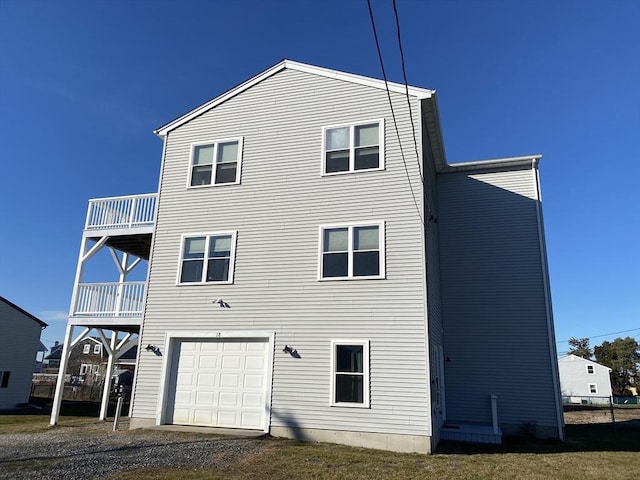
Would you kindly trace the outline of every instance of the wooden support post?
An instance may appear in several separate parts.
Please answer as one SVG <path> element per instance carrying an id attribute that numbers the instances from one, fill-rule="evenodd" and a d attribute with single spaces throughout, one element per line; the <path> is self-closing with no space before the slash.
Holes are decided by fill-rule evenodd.
<path id="1" fill-rule="evenodd" d="M 109 355 L 105 375 L 104 382 L 99 419 L 104 421 L 107 417 L 111 382 L 111 377 L 113 370 L 116 346 L 118 338 L 118 331 L 113 330 L 110 345 L 110 350 L 108 350 Z"/>
<path id="2" fill-rule="evenodd" d="M 52 406 L 52 410 L 50 420 L 50 425 L 54 427 L 58 422 L 64 388 L 64 381 L 69 358 L 72 346 L 71 347 L 71 342 L 74 326 L 69 324 L 66 326 L 66 331 L 63 343 L 63 347 L 59 366 L 59 370 L 57 382 Z"/>

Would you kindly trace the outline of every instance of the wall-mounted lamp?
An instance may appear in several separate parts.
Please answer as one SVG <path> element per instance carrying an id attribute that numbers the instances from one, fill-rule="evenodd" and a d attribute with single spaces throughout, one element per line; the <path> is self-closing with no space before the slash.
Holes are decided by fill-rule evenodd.
<path id="1" fill-rule="evenodd" d="M 215 300 L 211 303 L 217 304 L 222 308 L 230 308 L 230 305 L 220 298 L 219 298 Z"/>
<path id="2" fill-rule="evenodd" d="M 292 357 L 297 358 L 301 358 L 297 350 L 287 345 L 285 345 L 284 349 L 283 347 L 283 352 L 286 353 L 290 354 Z"/>
<path id="3" fill-rule="evenodd" d="M 153 352 L 155 355 L 160 356 L 161 355 L 160 348 L 152 344 L 148 344 L 145 348 L 146 352 L 147 351 Z"/>

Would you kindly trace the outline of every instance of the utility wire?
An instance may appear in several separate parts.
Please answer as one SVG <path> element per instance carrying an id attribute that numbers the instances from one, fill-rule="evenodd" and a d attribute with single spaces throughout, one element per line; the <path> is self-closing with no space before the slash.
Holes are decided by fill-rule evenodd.
<path id="1" fill-rule="evenodd" d="M 406 70 L 401 37 L 398 10 L 397 9 L 396 0 L 393 0 L 393 8 L 394 12 L 398 44 L 400 53 L 401 65 L 405 87 L 405 94 L 409 111 L 409 115 L 411 122 L 412 132 L 414 144 L 417 165 L 422 184 L 424 185 L 424 178 L 421 169 L 419 152 L 415 124 L 413 118 L 409 93 L 408 82 L 406 72 Z"/>
<path id="2" fill-rule="evenodd" d="M 401 141 L 398 127 L 389 88 L 385 69 L 381 52 L 376 28 L 371 4 L 371 0 L 367 0 L 368 9 L 378 56 L 382 72 L 391 112 L 401 155 L 411 194 L 419 217 L 422 224 L 424 227 L 424 223 L 412 185 Z"/>
<path id="3" fill-rule="evenodd" d="M 640 328 L 635 328 L 633 329 L 632 329 L 616 332 L 609 333 L 590 336 L 585 338 L 589 339 L 596 338 L 604 337 L 606 336 L 613 335 L 630 332 L 638 330 L 640 330 Z M 557 343 L 562 343 L 570 341 L 568 340 L 562 340 L 560 341 L 555 342 Z"/>

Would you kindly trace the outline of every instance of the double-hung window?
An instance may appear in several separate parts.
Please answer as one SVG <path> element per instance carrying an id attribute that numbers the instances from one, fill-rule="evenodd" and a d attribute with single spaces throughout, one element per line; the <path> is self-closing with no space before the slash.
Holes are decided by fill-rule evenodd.
<path id="1" fill-rule="evenodd" d="M 588 384 L 589 392 L 591 394 L 596 394 L 598 393 L 597 384 L 593 383 L 589 383 L 591 384 Z"/>
<path id="2" fill-rule="evenodd" d="M 369 407 L 369 342 L 360 340 L 334 340 L 332 344 L 332 357 L 331 404 L 336 406 Z"/>
<path id="3" fill-rule="evenodd" d="M 94 345 L 93 353 L 96 354 L 100 354 L 101 352 L 101 345 L 99 344 L 95 344 L 97 345 Z"/>
<path id="4" fill-rule="evenodd" d="M 195 283 L 232 283 L 235 252 L 236 232 L 226 232 L 222 233 L 183 236 L 178 283 L 182 284 Z"/>
<path id="5" fill-rule="evenodd" d="M 233 139 L 192 145 L 191 158 L 191 168 L 189 185 L 193 187 L 213 185 L 236 184 L 240 182 L 240 177 L 242 150 L 242 138 Z"/>
<path id="6" fill-rule="evenodd" d="M 91 349 L 91 345 L 89 344 L 85 344 L 83 347 L 83 354 L 89 354 Z"/>
<path id="7" fill-rule="evenodd" d="M 595 374 L 594 366 L 592 365 L 587 365 L 587 373 L 590 374 Z"/>
<path id="8" fill-rule="evenodd" d="M 384 149 L 384 123 L 382 119 L 376 121 L 331 127 L 324 127 L 323 132 L 323 175 L 345 173 L 366 170 L 376 170 L 383 169 Z"/>
<path id="9" fill-rule="evenodd" d="M 384 222 L 371 223 L 343 226 L 320 226 L 320 257 L 319 276 L 320 280 L 333 279 L 376 279 L 385 277 L 384 232 Z"/>

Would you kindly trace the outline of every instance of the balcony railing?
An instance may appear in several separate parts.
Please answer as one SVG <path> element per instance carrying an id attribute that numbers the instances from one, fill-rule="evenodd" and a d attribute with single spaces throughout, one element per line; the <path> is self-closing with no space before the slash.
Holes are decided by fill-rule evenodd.
<path id="1" fill-rule="evenodd" d="M 152 226 L 155 221 L 155 215 L 157 194 L 144 194 L 142 195 L 137 195 L 96 199 L 90 200 L 86 220 L 85 229 L 99 229 L 128 228 L 144 226 Z"/>
<path id="2" fill-rule="evenodd" d="M 109 283 L 87 283 L 79 284 L 73 314 L 75 316 L 110 317 L 141 317 L 143 306 L 145 286 L 145 282 L 113 282 Z"/>

